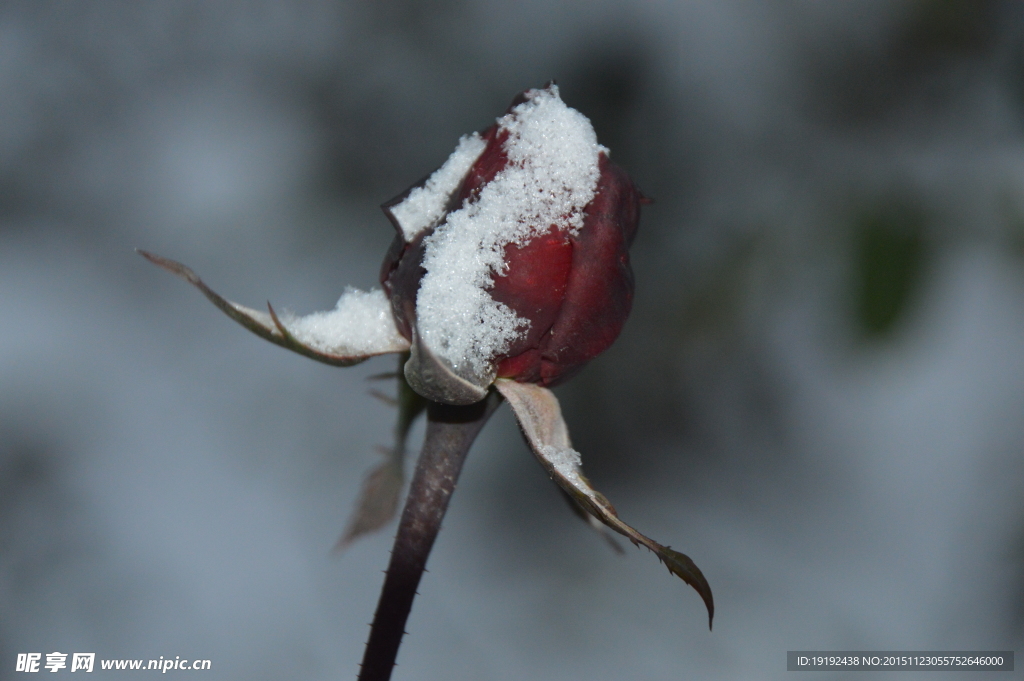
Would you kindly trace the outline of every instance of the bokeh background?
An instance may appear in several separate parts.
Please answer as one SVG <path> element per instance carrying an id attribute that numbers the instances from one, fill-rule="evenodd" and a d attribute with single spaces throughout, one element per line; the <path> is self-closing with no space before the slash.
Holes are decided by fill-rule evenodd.
<path id="1" fill-rule="evenodd" d="M 601 140 L 650 197 L 632 255 L 638 284 L 634 314 L 616 345 L 558 393 L 589 476 L 635 527 L 693 557 L 712 584 L 718 609 L 712 634 L 698 596 L 642 550 L 616 555 L 571 514 L 528 452 L 506 410 L 491 422 L 469 459 L 408 626 L 395 679 L 782 679 L 787 649 L 1022 649 L 1024 603 L 1024 4 L 983 0 L 727 1 L 438 1 L 59 3 L 9 0 L 0 7 L 0 679 L 13 678 L 17 652 L 95 652 L 98 658 L 210 658 L 209 679 L 354 679 L 387 560 L 393 527 L 336 556 L 331 553 L 378 445 L 389 444 L 394 411 L 369 395 L 368 376 L 393 369 L 386 357 L 344 371 L 317 364 L 248 335 L 184 284 L 138 258 L 136 246 L 185 262 L 231 299 L 258 307 L 267 299 L 300 313 L 330 308 L 346 284 L 370 288 L 393 231 L 377 206 L 441 164 L 461 134 L 488 126 L 517 92 L 556 79 L 567 103 L 590 116 Z"/>

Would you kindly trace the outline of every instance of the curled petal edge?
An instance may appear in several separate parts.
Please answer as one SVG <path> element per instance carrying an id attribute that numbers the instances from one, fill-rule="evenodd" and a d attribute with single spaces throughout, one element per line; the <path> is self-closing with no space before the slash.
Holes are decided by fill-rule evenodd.
<path id="1" fill-rule="evenodd" d="M 207 286 L 191 269 L 179 262 L 165 258 L 137 248 L 137 252 L 152 263 L 185 280 L 197 288 L 219 309 L 235 321 L 257 335 L 275 344 L 320 362 L 335 366 L 351 366 L 377 355 L 405 352 L 409 349 L 409 344 L 395 332 L 395 337 L 368 352 L 334 353 L 320 350 L 298 339 L 287 329 L 268 302 L 268 314 L 225 299 Z"/>
<path id="2" fill-rule="evenodd" d="M 508 401 L 535 456 L 555 482 L 582 508 L 613 530 L 623 535 L 635 545 L 643 545 L 656 554 L 669 570 L 696 590 L 706 605 L 709 617 L 709 630 L 713 623 L 714 605 L 711 589 L 700 570 L 689 557 L 645 536 L 621 520 L 611 503 L 592 487 L 579 469 L 579 454 L 572 449 L 567 426 L 562 417 L 558 400 L 551 391 L 543 387 L 499 378 L 494 383 L 495 387 Z"/>

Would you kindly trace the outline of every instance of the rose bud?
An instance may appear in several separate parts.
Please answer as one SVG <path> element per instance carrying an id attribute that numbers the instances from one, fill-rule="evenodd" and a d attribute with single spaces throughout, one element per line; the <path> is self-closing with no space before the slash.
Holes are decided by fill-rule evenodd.
<path id="1" fill-rule="evenodd" d="M 356 515 L 341 543 L 381 526 L 394 514 L 402 484 L 404 445 L 412 420 L 427 406 L 423 398 L 453 406 L 483 401 L 492 386 L 510 405 L 532 451 L 545 470 L 594 526 L 606 527 L 653 551 L 672 572 L 694 587 L 708 607 L 709 625 L 715 609 L 709 584 L 690 558 L 649 538 L 622 521 L 609 501 L 592 487 L 581 471 L 581 455 L 573 449 L 557 398 L 548 388 L 568 379 L 616 339 L 631 308 L 634 281 L 627 253 L 636 231 L 643 197 L 625 173 L 609 161 L 586 117 L 562 103 L 556 85 L 520 94 L 506 114 L 485 132 L 465 136 L 440 169 L 383 207 L 397 231 L 379 275 L 384 291 L 345 290 L 334 310 L 302 316 L 252 309 L 221 297 L 183 264 L 141 251 L 147 259 L 190 282 L 228 316 L 268 341 L 327 364 L 348 366 L 378 355 L 399 353 L 404 359 L 395 447 L 387 449 L 387 460 L 367 476 Z"/>
<path id="2" fill-rule="evenodd" d="M 465 136 L 440 170 L 383 207 L 398 232 L 381 269 L 381 283 L 390 299 L 398 330 L 411 344 L 411 355 L 404 372 L 413 389 L 432 400 L 456 405 L 480 401 L 497 377 L 552 387 L 568 379 L 615 341 L 630 311 L 634 286 L 628 251 L 636 231 L 643 197 L 624 171 L 610 162 L 588 119 L 562 102 L 556 85 L 522 93 L 502 118 L 484 133 Z"/>

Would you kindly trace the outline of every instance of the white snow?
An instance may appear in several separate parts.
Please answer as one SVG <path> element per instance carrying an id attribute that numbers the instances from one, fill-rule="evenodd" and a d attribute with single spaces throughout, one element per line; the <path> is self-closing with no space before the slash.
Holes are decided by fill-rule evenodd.
<path id="1" fill-rule="evenodd" d="M 571 448 L 548 445 L 539 445 L 538 449 L 543 458 L 552 464 L 557 472 L 579 486 L 583 486 L 579 476 L 579 468 L 581 464 L 581 456 L 579 452 Z"/>
<path id="2" fill-rule="evenodd" d="M 377 289 L 367 292 L 348 286 L 333 311 L 319 312 L 300 317 L 286 314 L 281 316 L 282 323 L 296 339 L 320 351 L 349 356 L 377 354 L 400 351 L 408 347 L 408 341 L 399 334 L 395 324 L 391 306 L 383 291 Z"/>
<path id="3" fill-rule="evenodd" d="M 486 144 L 477 132 L 462 137 L 455 150 L 441 167 L 430 176 L 424 185 L 413 189 L 402 202 L 390 208 L 391 213 L 399 223 L 406 241 L 410 242 L 422 231 L 432 226 L 443 217 L 448 200 L 484 149 Z"/>
<path id="4" fill-rule="evenodd" d="M 422 340 L 461 377 L 484 386 L 493 379 L 493 360 L 530 326 L 528 320 L 518 317 L 510 308 L 493 300 L 487 291 L 493 284 L 493 276 L 503 276 L 503 248 L 510 243 L 522 245 L 554 224 L 574 232 L 582 226 L 584 208 L 593 198 L 599 174 L 598 157 L 602 150 L 588 118 L 563 104 L 555 85 L 526 93 L 529 99 L 498 120 L 500 129 L 510 132 L 504 147 L 510 163 L 471 201 L 454 212 L 425 239 L 424 275 L 417 299 L 417 324 Z"/>

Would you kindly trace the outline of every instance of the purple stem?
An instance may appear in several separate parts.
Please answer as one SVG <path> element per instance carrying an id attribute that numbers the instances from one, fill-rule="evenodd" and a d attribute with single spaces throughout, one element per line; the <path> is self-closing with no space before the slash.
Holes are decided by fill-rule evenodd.
<path id="1" fill-rule="evenodd" d="M 361 667 L 358 681 L 389 681 L 416 591 L 466 456 L 477 435 L 502 400 L 494 390 L 485 400 L 469 406 L 453 406 L 430 402 L 427 408 L 428 421 L 425 442 L 419 458 L 401 519 Z"/>

